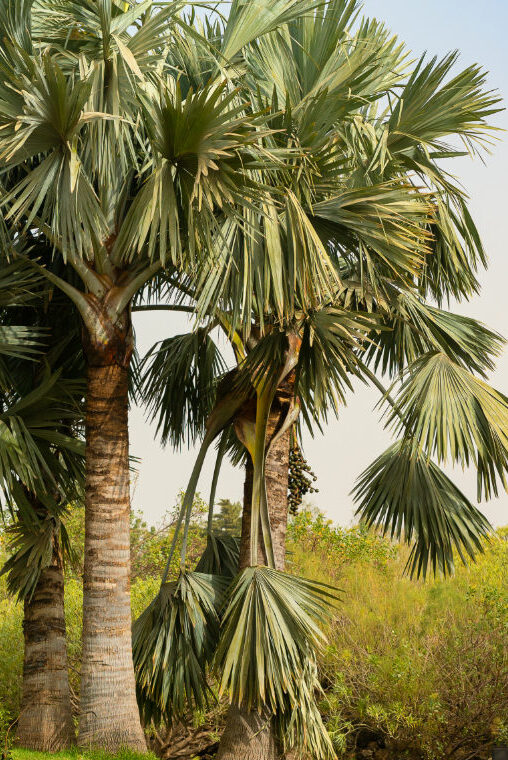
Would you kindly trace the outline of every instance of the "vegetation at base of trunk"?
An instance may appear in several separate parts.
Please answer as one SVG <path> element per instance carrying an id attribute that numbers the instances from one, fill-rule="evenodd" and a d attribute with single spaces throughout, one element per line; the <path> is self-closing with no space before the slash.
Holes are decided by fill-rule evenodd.
<path id="1" fill-rule="evenodd" d="M 471 753 L 487 760 L 492 742 L 502 731 L 503 711 L 507 703 L 508 661 L 504 644 L 508 619 L 508 530 L 497 532 L 501 540 L 492 541 L 475 565 L 458 568 L 453 578 L 414 582 L 401 574 L 407 559 L 406 548 L 362 527 L 340 528 L 304 505 L 288 526 L 288 569 L 297 576 L 304 575 L 346 590 L 326 631 L 330 642 L 318 659 L 319 677 L 323 691 L 317 703 L 340 759 L 352 760 L 370 744 L 376 760 L 394 760 L 405 752 L 420 760 L 465 760 Z M 18 645 L 21 635 L 22 606 L 7 595 L 5 578 L 0 581 L 0 701 L 4 710 L 2 721 L 5 730 L 19 712 L 22 658 Z M 166 742 L 166 729 L 160 728 L 160 744 L 152 736 L 153 746 L 192 747 L 194 752 L 216 745 L 224 724 L 227 706 L 221 703 L 207 712 L 189 713 L 185 726 L 174 726 Z M 65 591 L 71 684 L 79 694 L 81 585 L 71 574 Z M 163 551 L 151 577 L 135 579 L 132 590 L 133 618 L 140 614 L 157 590 L 164 560 Z M 191 551 L 198 552 L 206 532 L 199 521 L 194 524 Z M 77 526 L 70 526 L 71 534 L 79 542 Z M 169 536 L 162 534 L 158 538 L 164 548 Z M 170 580 L 176 579 L 177 568 L 170 573 Z"/>

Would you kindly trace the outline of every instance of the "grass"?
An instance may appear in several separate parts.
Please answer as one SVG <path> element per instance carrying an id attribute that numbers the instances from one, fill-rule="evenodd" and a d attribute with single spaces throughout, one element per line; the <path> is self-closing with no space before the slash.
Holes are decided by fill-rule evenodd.
<path id="1" fill-rule="evenodd" d="M 74 748 L 56 753 L 48 753 L 36 752 L 31 750 L 17 749 L 11 750 L 11 754 L 12 760 L 156 760 L 152 753 L 144 754 L 137 753 L 130 750 L 125 750 L 121 751 L 117 754 L 113 754 L 100 750 L 86 750 L 78 748 Z"/>

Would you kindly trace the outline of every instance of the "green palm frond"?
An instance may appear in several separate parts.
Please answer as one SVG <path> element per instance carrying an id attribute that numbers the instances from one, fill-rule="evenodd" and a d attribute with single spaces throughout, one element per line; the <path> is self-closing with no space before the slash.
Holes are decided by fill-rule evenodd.
<path id="1" fill-rule="evenodd" d="M 20 358 L 29 358 L 41 353 L 42 341 L 45 336 L 45 331 L 29 327 L 9 325 L 0 325 L 0 354 L 3 356 L 8 356 Z"/>
<path id="2" fill-rule="evenodd" d="M 226 61 L 230 61 L 245 47 L 264 35 L 289 22 L 293 19 L 298 18 L 307 13 L 311 13 L 320 3 L 315 0 L 233 0 L 230 7 L 220 49 L 221 54 Z"/>
<path id="3" fill-rule="evenodd" d="M 359 505 L 356 513 L 367 525 L 381 528 L 385 534 L 413 545 L 407 567 L 410 573 L 425 576 L 429 568 L 447 574 L 453 571 L 455 550 L 463 562 L 483 551 L 483 540 L 491 531 L 491 527 L 485 517 L 469 501 L 449 479 L 439 467 L 433 462 L 412 442 L 399 441 L 391 446 L 360 475 L 353 491 L 354 499 Z"/>
<path id="4" fill-rule="evenodd" d="M 183 251 L 201 248 L 203 241 L 195 233 L 200 231 L 207 242 L 218 229 L 214 213 L 223 212 L 236 213 L 235 204 L 241 208 L 250 201 L 248 196 L 255 193 L 255 183 L 245 168 L 258 152 L 256 144 L 262 134 L 258 128 L 259 117 L 247 114 L 236 90 L 228 91 L 226 82 L 205 86 L 195 93 L 191 89 L 183 99 L 179 83 L 168 77 L 150 99 L 142 102 L 144 122 L 153 150 L 152 169 L 130 208 L 115 246 L 123 257 L 132 257 L 146 246 L 149 258 L 159 257 L 164 264 L 167 260 L 181 267 Z M 196 219 L 199 223 L 195 230 Z"/>
<path id="5" fill-rule="evenodd" d="M 203 433 L 206 421 L 214 402 L 217 382 L 224 373 L 226 365 L 216 344 L 205 329 L 199 329 L 193 332 L 172 337 L 160 342 L 153 347 L 145 357 L 140 368 L 142 375 L 141 395 L 151 415 L 151 419 L 157 422 L 157 433 L 161 435 L 162 444 L 169 442 L 174 446 L 181 445 L 185 438 L 190 443 Z"/>
<path id="6" fill-rule="evenodd" d="M 9 538 L 9 548 L 11 555 L 5 563 L 1 571 L 0 575 L 7 575 L 7 585 L 9 592 L 13 595 L 17 595 L 20 600 L 27 599 L 29 600 L 34 592 L 42 570 L 50 565 L 52 559 L 55 537 L 59 533 L 60 526 L 53 516 L 48 515 L 44 520 L 38 520 L 35 516 L 31 525 L 25 522 L 17 521 L 6 530 Z"/>
<path id="7" fill-rule="evenodd" d="M 487 266 L 487 259 L 479 233 L 468 209 L 463 195 L 456 191 L 453 197 L 448 197 L 444 194 L 438 194 L 435 200 L 434 221 L 431 229 L 434 238 L 432 252 L 426 259 L 420 280 L 420 290 L 425 296 L 430 295 L 440 305 L 451 298 L 459 300 L 468 299 L 480 291 L 480 285 L 476 275 L 478 268 Z M 437 167 L 432 167 L 426 172 L 432 180 L 436 179 Z"/>
<path id="8" fill-rule="evenodd" d="M 40 62 L 34 62 L 31 71 L 25 75 L 14 75 L 12 81 L 0 88 L 0 121 L 4 127 L 0 164 L 11 168 L 23 162 L 27 169 L 31 158 L 30 168 L 2 199 L 5 219 L 27 231 L 35 222 L 39 227 L 47 225 L 51 231 L 50 240 L 62 250 L 64 258 L 69 254 L 80 255 L 91 250 L 91 242 L 97 242 L 106 231 L 105 221 L 93 187 L 83 169 L 79 151 L 79 133 L 84 123 L 98 115 L 83 112 L 92 86 L 89 82 L 66 77 L 56 60 L 47 55 Z"/>
<path id="9" fill-rule="evenodd" d="M 398 434 L 403 430 L 406 438 L 413 438 L 431 455 L 435 454 L 439 462 L 449 461 L 458 462 L 464 467 L 473 461 L 478 471 L 478 499 L 484 493 L 487 498 L 497 494 L 497 481 L 507 488 L 506 473 L 508 469 L 508 399 L 496 390 L 442 353 L 430 353 L 421 357 L 410 366 L 396 400 L 397 410 L 390 413 L 389 422 L 394 422 Z"/>
<path id="10" fill-rule="evenodd" d="M 13 595 L 17 595 L 19 600 L 30 599 L 34 592 L 42 571 L 51 564 L 55 548 L 58 547 L 63 561 L 72 560 L 74 556 L 72 547 L 63 521 L 67 514 L 67 508 L 61 505 L 39 483 L 37 494 L 29 493 L 19 480 L 15 480 L 7 496 L 7 505 L 14 519 L 6 528 L 7 546 L 10 555 L 1 570 L 0 575 L 6 575 L 8 590 Z M 79 499 L 78 483 L 73 494 Z"/>
<path id="11" fill-rule="evenodd" d="M 260 90 L 268 101 L 275 92 L 277 104 L 284 105 L 286 113 L 286 127 L 302 146 L 313 149 L 314 161 L 320 148 L 334 151 L 331 135 L 336 134 L 337 126 L 371 102 L 377 100 L 400 81 L 404 57 L 403 46 L 375 20 L 362 22 L 356 30 L 352 27 L 360 9 L 356 0 L 334 0 L 322 4 L 313 12 L 299 17 L 280 30 L 260 38 L 254 48 L 247 50 L 246 59 L 249 74 L 252 78 L 250 85 L 253 92 Z M 332 164 L 323 154 L 319 158 L 321 166 L 331 168 Z M 347 145 L 341 141 L 342 154 L 347 151 Z"/>
<path id="12" fill-rule="evenodd" d="M 214 532 L 208 532 L 206 547 L 195 568 L 196 572 L 214 575 L 218 575 L 223 577 L 233 579 L 238 573 L 240 544 L 238 537 L 226 534 Z"/>
<path id="13" fill-rule="evenodd" d="M 273 713 L 286 708 L 287 700 L 294 706 L 298 700 L 300 675 L 304 671 L 310 650 L 320 648 L 325 638 L 318 624 L 326 619 L 337 600 L 337 591 L 329 586 L 305 579 L 294 577 L 266 567 L 248 567 L 240 573 L 228 595 L 229 599 L 224 615 L 220 639 L 214 661 L 214 669 L 219 679 L 219 691 L 228 693 L 231 703 L 262 712 L 267 708 Z"/>
<path id="14" fill-rule="evenodd" d="M 359 375 L 356 351 L 360 351 L 366 333 L 379 323 L 376 314 L 364 314 L 334 307 L 326 307 L 307 316 L 303 332 L 296 377 L 295 392 L 300 399 L 304 419 L 310 429 L 316 424 L 326 421 L 328 412 L 337 415 L 340 406 L 344 404 L 346 391 L 352 390 L 353 379 Z"/>
<path id="15" fill-rule="evenodd" d="M 190 705 L 203 710 L 208 704 L 210 691 L 206 681 L 206 668 L 214 653 L 219 631 L 219 610 L 222 604 L 225 592 L 230 581 L 226 578 L 195 572 L 182 572 L 176 581 L 163 584 L 157 597 L 133 624 L 133 654 L 139 707 L 146 723 L 170 722 L 184 716 Z"/>
<path id="16" fill-rule="evenodd" d="M 386 329 L 370 333 L 366 354 L 366 360 L 392 377 L 398 374 L 423 354 L 433 351 L 440 351 L 446 354 L 450 359 L 471 371 L 484 375 L 494 368 L 494 359 L 499 356 L 505 341 L 501 336 L 490 330 L 477 320 L 435 307 L 422 301 L 417 295 L 408 291 L 396 292 L 395 301 L 383 310 L 389 313 L 381 315 L 381 323 Z"/>
<path id="17" fill-rule="evenodd" d="M 478 65 L 471 66 L 454 76 L 450 76 L 458 57 L 457 52 L 446 55 L 440 62 L 436 57 L 426 63 L 423 55 L 401 92 L 389 120 L 388 149 L 393 151 L 410 153 L 416 144 L 423 144 L 430 150 L 443 151 L 441 140 L 454 135 L 460 136 L 471 150 L 475 144 L 484 145 L 486 134 L 492 129 L 487 122 L 488 117 L 499 111 L 499 96 L 485 90 L 485 74 Z"/>
<path id="18" fill-rule="evenodd" d="M 11 307 L 16 307 L 35 306 L 41 296 L 41 293 L 44 289 L 44 280 L 34 269 L 21 258 L 17 258 L 16 260 L 9 263 L 4 261 L 0 267 L 0 308 Z"/>
<path id="19" fill-rule="evenodd" d="M 52 373 L 47 371 L 40 383 L 31 391 L 0 413 L 0 487 L 9 490 L 13 487 L 14 478 L 19 478 L 29 490 L 37 492 L 41 482 L 49 482 L 58 488 L 69 480 L 63 471 L 69 469 L 75 477 L 81 472 L 84 464 L 84 441 L 75 435 L 75 428 L 81 425 L 83 416 L 84 380 L 63 380 L 58 372 Z M 60 451 L 60 458 L 50 455 L 56 450 Z"/>
<path id="20" fill-rule="evenodd" d="M 0 39 L 11 41 L 25 51 L 30 52 L 32 48 L 31 33 L 31 13 L 34 0 L 1 0 L 0 5 Z"/>
<path id="21" fill-rule="evenodd" d="M 365 267 L 373 283 L 377 282 L 383 266 L 397 279 L 408 281 L 410 277 L 418 274 L 429 251 L 430 236 L 424 226 L 431 219 L 432 207 L 427 197 L 414 191 L 413 187 L 387 183 L 379 186 L 344 190 L 341 194 L 316 203 L 312 206 L 312 212 L 322 225 L 325 221 L 330 226 L 323 228 L 329 233 L 334 245 L 341 249 L 357 251 L 358 256 L 365 259 Z"/>

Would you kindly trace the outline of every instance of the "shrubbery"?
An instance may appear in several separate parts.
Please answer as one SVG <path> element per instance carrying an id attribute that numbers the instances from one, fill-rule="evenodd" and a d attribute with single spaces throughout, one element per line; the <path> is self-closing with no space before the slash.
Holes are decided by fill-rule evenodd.
<path id="1" fill-rule="evenodd" d="M 487 757 L 494 737 L 504 738 L 508 728 L 508 531 L 500 531 L 477 563 L 466 567 L 458 566 L 454 578 L 414 582 L 403 575 L 407 550 L 361 527 L 337 528 L 318 511 L 303 509 L 292 519 L 288 532 L 288 565 L 292 572 L 330 582 L 343 590 L 343 600 L 329 628 L 329 644 L 320 661 L 324 691 L 321 707 L 339 756 L 387 759 L 464 760 Z M 0 726 L 4 731 L 19 712 L 22 659 L 22 606 L 7 596 L 4 579 L 0 579 Z M 133 616 L 137 616 L 155 595 L 172 531 L 170 514 L 166 526 L 153 530 L 138 517 L 133 518 L 133 563 L 135 571 L 132 587 Z M 66 583 L 66 614 L 72 686 L 77 698 L 79 687 L 82 587 L 81 580 L 82 514 L 75 512 L 70 531 L 78 551 Z M 222 711 L 210 716 L 196 716 L 195 722 L 205 747 L 215 737 Z M 203 545 L 203 527 L 198 503 L 192 533 L 191 556 L 197 556 Z M 210 737 L 202 728 L 212 726 Z"/>
<path id="2" fill-rule="evenodd" d="M 332 580 L 344 590 L 343 603 L 330 628 L 328 646 L 322 660 L 322 679 L 325 690 L 322 708 L 339 754 L 361 750 L 364 757 L 459 760 L 488 755 L 494 737 L 502 738 L 508 714 L 508 535 L 501 530 L 475 565 L 457 567 L 454 578 L 414 582 L 403 575 L 407 551 L 359 528 L 344 531 L 329 524 L 321 515 L 307 511 L 298 516 L 290 530 L 295 570 L 309 572 L 322 579 Z"/>

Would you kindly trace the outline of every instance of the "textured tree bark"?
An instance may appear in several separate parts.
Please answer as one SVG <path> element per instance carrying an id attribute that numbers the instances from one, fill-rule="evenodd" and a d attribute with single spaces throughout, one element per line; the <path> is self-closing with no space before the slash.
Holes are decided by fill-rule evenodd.
<path id="1" fill-rule="evenodd" d="M 40 752 L 56 752 L 72 745 L 75 739 L 72 717 L 67 664 L 66 638 L 64 608 L 64 582 L 62 558 L 58 542 L 55 538 L 51 564 L 43 570 L 31 599 L 25 600 L 23 626 L 25 643 L 21 710 L 16 737 L 16 745 Z"/>
<path id="2" fill-rule="evenodd" d="M 220 742 L 217 760 L 276 760 L 280 757 L 271 723 L 268 717 L 232 706 L 228 713 L 225 730 Z M 288 509 L 287 505 L 290 431 L 288 430 L 275 440 L 268 453 L 266 461 L 266 473 L 267 495 L 274 548 L 276 567 L 280 570 L 284 569 L 285 559 L 287 519 Z M 244 490 L 244 506 L 242 518 L 242 533 L 240 551 L 240 569 L 249 565 L 250 553 L 250 518 L 251 512 L 253 467 L 249 457 L 246 467 Z M 278 398 L 273 404 L 268 424 L 267 443 L 271 440 L 281 423 L 281 409 Z M 258 561 L 262 564 L 267 563 L 261 547 Z"/>
<path id="3" fill-rule="evenodd" d="M 140 720 L 135 691 L 135 682 L 132 658 L 130 592 L 130 493 L 128 447 L 128 366 L 130 357 L 129 324 L 125 329 L 110 336 L 100 345 L 90 343 L 90 335 L 86 336 L 85 345 L 89 362 L 86 423 L 86 493 L 83 622 L 83 656 L 79 737 L 79 746 L 98 747 L 111 751 L 128 748 L 142 752 L 146 751 L 146 743 Z"/>

